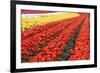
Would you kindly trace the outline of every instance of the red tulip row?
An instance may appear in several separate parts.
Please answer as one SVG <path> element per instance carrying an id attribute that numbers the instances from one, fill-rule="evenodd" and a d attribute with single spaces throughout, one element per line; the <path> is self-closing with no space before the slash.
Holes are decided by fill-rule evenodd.
<path id="1" fill-rule="evenodd" d="M 73 19 L 75 18 L 65 21 L 67 20 L 64 20 L 59 22 L 59 24 L 57 23 L 54 24 L 58 24 L 56 26 L 50 29 L 49 27 L 49 30 L 45 31 L 35 35 L 34 37 L 29 38 L 22 40 L 22 54 L 24 54 L 25 55 L 27 50 L 31 50 L 32 52 L 32 53 L 40 50 L 36 47 L 39 46 L 40 44 L 40 46 L 45 44 L 45 42 L 49 42 L 54 39 L 51 38 L 53 38 L 60 34 L 68 25 L 77 20 L 78 19 Z M 78 17 L 76 18 L 80 18 L 83 16 L 81 15 L 82 16 Z M 63 25 L 63 26 L 62 27 L 62 25 Z M 57 34 L 57 35 L 56 36 L 56 34 Z"/>
<path id="2" fill-rule="evenodd" d="M 89 16 L 88 14 L 87 17 L 85 20 L 83 24 L 80 32 L 77 39 L 76 40 L 75 44 L 75 48 L 70 50 L 70 55 L 71 53 L 69 60 L 85 60 L 90 59 L 90 32 L 89 28 L 90 30 Z"/>
<path id="3" fill-rule="evenodd" d="M 64 47 L 63 49 L 64 46 L 73 35 L 77 29 L 81 24 L 81 23 L 84 19 L 85 15 L 84 13 L 81 18 L 78 18 L 76 22 L 71 24 L 72 25 L 68 26 L 68 28 L 63 30 L 62 34 L 61 32 L 60 35 L 53 40 L 49 42 L 47 46 L 42 50 L 40 51 L 42 52 L 40 52 L 35 56 L 32 57 L 32 55 L 29 60 L 31 62 L 37 62 L 50 61 L 54 61 L 58 59 L 61 55 L 63 53 Z"/>

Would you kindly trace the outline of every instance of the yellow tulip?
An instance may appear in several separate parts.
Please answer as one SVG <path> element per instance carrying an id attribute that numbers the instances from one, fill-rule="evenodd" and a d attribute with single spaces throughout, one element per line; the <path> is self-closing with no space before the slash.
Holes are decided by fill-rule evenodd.
<path id="1" fill-rule="evenodd" d="M 50 14 L 43 16 L 34 17 L 34 16 L 29 17 L 27 16 L 22 16 L 22 20 L 21 25 L 22 23 L 21 27 L 22 25 L 22 31 L 25 31 L 23 30 L 28 29 L 32 27 L 44 25 L 51 22 L 59 21 L 60 20 L 72 18 L 80 15 L 79 13 L 74 13 L 66 12 L 62 12 L 64 13 L 54 14 Z"/>

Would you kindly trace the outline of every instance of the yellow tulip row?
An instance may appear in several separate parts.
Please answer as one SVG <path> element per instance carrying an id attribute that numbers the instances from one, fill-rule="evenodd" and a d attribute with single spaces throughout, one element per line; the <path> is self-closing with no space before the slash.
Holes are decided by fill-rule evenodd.
<path id="1" fill-rule="evenodd" d="M 64 12 L 62 13 L 53 14 L 43 15 L 39 15 L 35 16 L 37 15 L 33 16 L 35 15 L 29 16 L 22 16 L 22 24 L 21 22 L 22 26 L 21 24 L 22 28 L 22 31 L 25 31 L 23 30 L 28 29 L 32 27 L 43 25 L 51 22 L 58 21 L 64 19 L 72 18 L 80 15 L 77 13 L 72 13 Z"/>

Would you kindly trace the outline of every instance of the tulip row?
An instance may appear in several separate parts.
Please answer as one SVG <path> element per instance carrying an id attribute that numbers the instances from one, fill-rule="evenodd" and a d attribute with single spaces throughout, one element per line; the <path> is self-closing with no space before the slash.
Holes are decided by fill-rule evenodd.
<path id="1" fill-rule="evenodd" d="M 75 32 L 73 36 L 68 42 L 68 44 L 67 42 L 65 46 L 64 47 L 64 51 L 62 55 L 60 56 L 59 60 L 61 61 L 68 60 L 70 56 L 70 50 L 74 48 L 75 46 L 75 41 L 80 31 L 82 24 L 78 27 L 78 28 L 76 32 Z"/>
<path id="2" fill-rule="evenodd" d="M 64 47 L 66 43 L 68 43 L 69 40 L 77 30 L 78 28 L 81 24 L 81 23 L 84 19 L 85 15 L 83 13 L 83 17 L 82 15 L 81 19 L 77 19 L 77 21 L 73 23 L 69 26 L 68 27 L 68 28 L 63 30 L 61 34 L 60 32 L 60 35 L 53 40 L 48 43 L 48 45 L 35 56 L 32 57 L 32 55 L 29 60 L 31 62 L 38 62 L 51 61 L 57 61 L 62 54 L 64 50 L 64 48 L 62 47 Z"/>
<path id="3" fill-rule="evenodd" d="M 80 15 L 77 13 L 70 13 L 66 12 L 62 12 L 60 13 L 53 14 L 45 15 L 38 15 L 36 16 L 34 15 L 30 17 L 28 16 L 22 16 L 22 31 L 23 31 L 30 28 L 37 26 L 43 25 L 51 22 L 58 21 L 63 19 L 72 18 Z"/>
<path id="4" fill-rule="evenodd" d="M 82 26 L 82 28 L 79 34 L 77 39 L 76 40 L 75 44 L 75 48 L 70 50 L 70 55 L 71 53 L 69 60 L 86 60 L 90 59 L 90 29 L 89 31 L 90 26 L 89 19 L 89 15 L 87 15 L 87 17 L 84 22 Z"/>

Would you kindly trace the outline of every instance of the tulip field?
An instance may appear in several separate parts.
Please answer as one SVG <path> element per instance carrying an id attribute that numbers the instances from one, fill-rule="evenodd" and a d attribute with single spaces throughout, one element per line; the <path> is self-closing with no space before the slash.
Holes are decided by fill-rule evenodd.
<path id="1" fill-rule="evenodd" d="M 88 13 L 70 12 L 64 11 L 66 12 L 58 11 L 50 11 L 32 10 L 23 10 L 21 13 L 21 61 L 22 63 L 33 62 L 41 62 L 58 61 L 68 61 L 85 60 L 89 60 L 90 58 L 90 14 Z"/>

